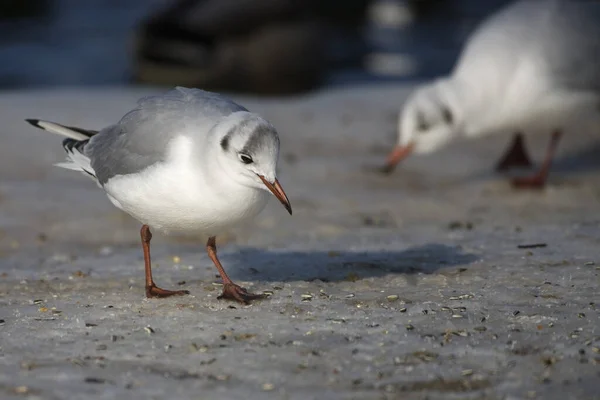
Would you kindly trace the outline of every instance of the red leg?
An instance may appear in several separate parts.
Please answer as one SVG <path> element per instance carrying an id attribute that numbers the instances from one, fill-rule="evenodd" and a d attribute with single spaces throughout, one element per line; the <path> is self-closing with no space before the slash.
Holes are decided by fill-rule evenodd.
<path id="1" fill-rule="evenodd" d="M 513 138 L 511 143 L 502 157 L 496 166 L 496 171 L 505 171 L 511 168 L 530 167 L 533 165 L 527 152 L 525 145 L 523 134 L 517 132 L 513 137 Z"/>
<path id="2" fill-rule="evenodd" d="M 250 301 L 264 298 L 264 295 L 259 295 L 248 292 L 245 288 L 243 288 L 236 284 L 229 278 L 224 269 L 217 256 L 216 241 L 216 237 L 213 236 L 209 238 L 206 246 L 208 254 L 216 267 L 223 281 L 224 288 L 222 293 L 217 299 L 227 299 L 236 301 L 245 304 L 249 304 Z"/>
<path id="3" fill-rule="evenodd" d="M 189 291 L 185 290 L 181 290 L 175 291 L 167 290 L 157 287 L 153 281 L 151 268 L 150 247 L 150 243 L 152 236 L 148 225 L 142 225 L 140 232 L 145 263 L 146 291 L 146 297 L 151 298 L 159 297 L 157 298 L 167 297 L 175 295 L 182 295 L 189 294 Z"/>
<path id="4" fill-rule="evenodd" d="M 512 185 L 517 188 L 530 188 L 539 189 L 544 188 L 547 178 L 557 146 L 563 133 L 557 130 L 552 135 L 550 143 L 547 150 L 546 156 L 539 170 L 534 175 L 525 177 L 512 179 Z"/>

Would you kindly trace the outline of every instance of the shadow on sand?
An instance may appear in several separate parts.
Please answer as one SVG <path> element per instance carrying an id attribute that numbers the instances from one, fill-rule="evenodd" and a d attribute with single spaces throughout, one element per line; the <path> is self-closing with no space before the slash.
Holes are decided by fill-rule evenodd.
<path id="1" fill-rule="evenodd" d="M 223 263 L 228 266 L 232 278 L 243 280 L 278 281 L 307 281 L 320 280 L 326 282 L 369 278 L 385 276 L 391 274 L 415 274 L 420 273 L 431 274 L 442 268 L 453 266 L 470 264 L 480 258 L 474 254 L 464 253 L 459 248 L 438 244 L 428 244 L 401 251 L 371 251 L 367 252 L 333 251 L 328 252 L 320 251 L 273 251 L 258 249 L 243 248 L 236 252 L 224 252 L 221 256 Z"/>
<path id="2" fill-rule="evenodd" d="M 600 143 L 588 147 L 584 150 L 580 151 L 557 158 L 553 163 L 552 170 L 562 174 L 573 174 L 593 171 L 600 170 Z"/>
<path id="3" fill-rule="evenodd" d="M 560 156 L 554 159 L 550 170 L 549 181 L 563 181 L 562 177 L 571 177 L 576 175 L 600 170 L 600 142 L 582 150 Z M 473 173 L 465 177 L 465 182 L 475 182 L 488 181 L 503 176 L 507 178 L 519 176 L 527 176 L 537 171 L 542 161 L 539 157 L 533 160 L 534 164 L 532 168 L 522 169 L 516 169 L 505 172 L 499 172 L 495 171 L 495 159 L 487 166 L 482 166 L 481 169 L 474 170 Z M 499 158 L 502 151 L 498 151 Z"/>

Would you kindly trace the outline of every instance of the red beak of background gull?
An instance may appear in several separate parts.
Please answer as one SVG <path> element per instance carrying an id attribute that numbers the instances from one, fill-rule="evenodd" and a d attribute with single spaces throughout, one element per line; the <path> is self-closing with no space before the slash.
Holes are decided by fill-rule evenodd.
<path id="1" fill-rule="evenodd" d="M 414 145 L 412 143 L 405 146 L 396 146 L 388 156 L 386 163 L 382 168 L 382 172 L 386 173 L 390 173 L 394 170 L 398 163 L 407 157 L 412 152 Z"/>
<path id="2" fill-rule="evenodd" d="M 292 214 L 292 209 L 289 201 L 283 189 L 276 178 L 273 184 L 269 182 L 262 176 L 258 175 L 264 184 L 272 193 L 283 205 L 291 216 Z"/>

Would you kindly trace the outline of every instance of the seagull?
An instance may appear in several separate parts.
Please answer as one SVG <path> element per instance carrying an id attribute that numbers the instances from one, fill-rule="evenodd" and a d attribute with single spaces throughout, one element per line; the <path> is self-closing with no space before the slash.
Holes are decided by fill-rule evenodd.
<path id="1" fill-rule="evenodd" d="M 485 20 L 470 37 L 451 75 L 439 78 L 419 88 L 409 96 L 400 114 L 399 123 L 398 143 L 387 159 L 384 172 L 391 172 L 399 162 L 411 153 L 432 153 L 458 137 L 474 138 L 490 134 L 501 133 L 512 135 L 512 142 L 496 166 L 498 172 L 514 167 L 528 167 L 532 165 L 525 146 L 524 134 L 549 133 L 551 138 L 543 162 L 535 174 L 514 179 L 513 186 L 523 188 L 543 188 L 558 144 L 565 130 L 590 129 L 600 126 L 600 2 L 585 0 L 524 0 L 511 3 Z"/>
<path id="2" fill-rule="evenodd" d="M 280 143 L 277 131 L 268 121 L 221 95 L 201 90 L 177 87 L 163 95 L 147 97 L 138 101 L 138 106 L 123 116 L 120 121 L 99 131 L 89 130 L 36 119 L 25 120 L 35 127 L 64 136 L 63 147 L 67 154 L 67 161 L 56 166 L 81 172 L 93 179 L 114 205 L 142 223 L 140 234 L 145 263 L 145 289 L 147 298 L 189 294 L 186 290 L 166 290 L 157 286 L 152 278 L 150 251 L 151 228 L 169 234 L 204 234 L 210 236 L 205 247 L 223 282 L 223 293 L 218 297 L 245 303 L 264 297 L 250 292 L 231 281 L 217 257 L 216 235 L 256 216 L 266 205 L 272 193 L 292 215 L 292 207 L 276 175 Z"/>

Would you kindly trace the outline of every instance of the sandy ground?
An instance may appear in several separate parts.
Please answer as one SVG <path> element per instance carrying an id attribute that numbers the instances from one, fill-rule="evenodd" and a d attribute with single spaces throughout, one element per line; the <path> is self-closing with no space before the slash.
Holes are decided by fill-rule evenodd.
<path id="1" fill-rule="evenodd" d="M 220 290 L 216 272 L 205 253 L 202 238 L 178 238 L 155 235 L 152 248 L 156 282 L 166 288 L 188 288 L 190 296 L 161 300 L 144 299 L 143 262 L 139 245 L 139 224 L 113 207 L 98 188 L 81 174 L 49 167 L 63 158 L 59 138 L 26 125 L 22 120 L 32 116 L 96 129 L 112 122 L 133 106 L 134 99 L 157 90 L 106 89 L 0 93 L 0 366 L 0 399 L 213 399 L 600 399 L 600 321 L 598 313 L 600 260 L 600 137 L 574 133 L 564 139 L 548 188 L 540 192 L 516 192 L 491 169 L 509 137 L 494 137 L 453 145 L 435 155 L 411 158 L 389 177 L 373 173 L 394 141 L 397 109 L 411 88 L 386 86 L 330 91 L 299 98 L 274 100 L 238 98 L 245 106 L 266 116 L 279 128 L 282 142 L 281 181 L 294 207 L 293 218 L 274 200 L 252 224 L 238 228 L 219 239 L 221 258 L 232 277 L 254 291 L 270 293 L 269 299 L 247 306 L 216 300 Z M 548 137 L 529 138 L 533 153 L 541 159 Z"/>

